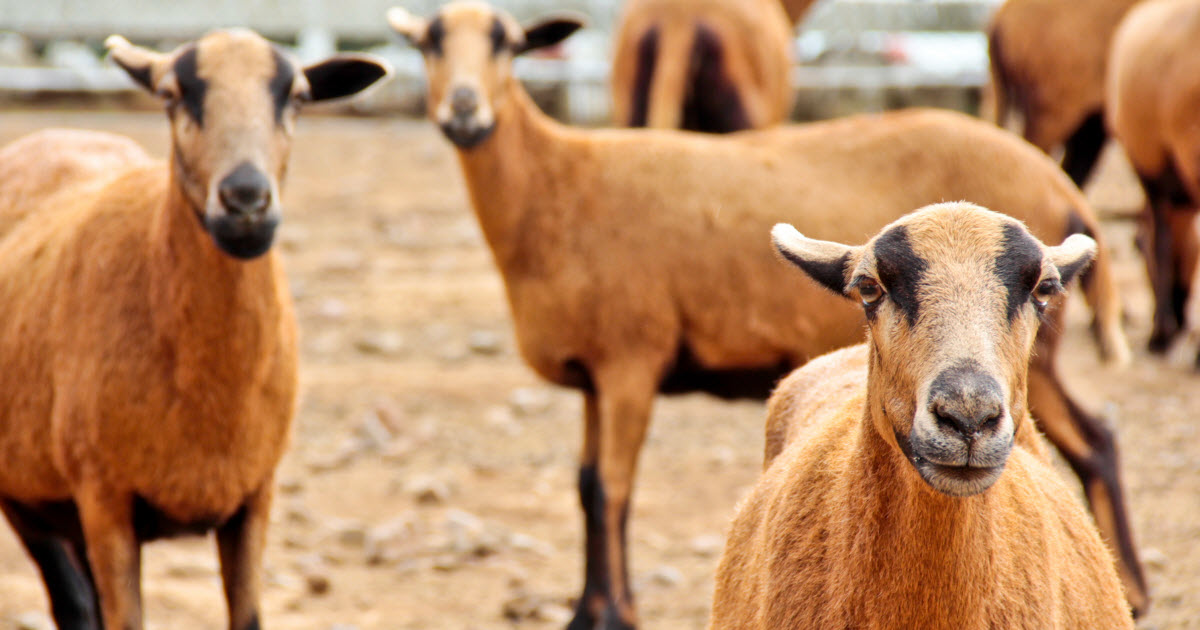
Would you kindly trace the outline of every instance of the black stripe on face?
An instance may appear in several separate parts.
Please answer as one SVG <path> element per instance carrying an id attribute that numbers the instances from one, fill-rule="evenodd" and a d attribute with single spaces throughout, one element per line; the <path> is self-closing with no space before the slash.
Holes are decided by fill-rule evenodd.
<path id="1" fill-rule="evenodd" d="M 1029 299 L 1041 276 L 1042 258 L 1041 250 L 1038 244 L 1029 233 L 1016 224 L 1009 223 L 1004 226 L 1001 247 L 1001 252 L 995 261 L 994 273 L 1001 284 L 1007 291 L 1007 318 L 1011 323 L 1019 310 Z"/>
<path id="2" fill-rule="evenodd" d="M 174 65 L 174 70 L 180 93 L 181 102 L 187 112 L 198 126 L 203 126 L 203 107 L 207 89 L 207 81 L 197 75 L 197 48 L 193 46 L 186 50 L 179 56 Z"/>
<path id="3" fill-rule="evenodd" d="M 295 74 L 292 64 L 282 55 L 278 51 L 272 50 L 272 54 L 275 62 L 275 73 L 269 81 L 268 88 L 273 103 L 276 123 L 282 123 L 283 113 L 290 103 Z"/>
<path id="4" fill-rule="evenodd" d="M 440 56 L 443 54 L 443 41 L 445 33 L 445 26 L 442 17 L 439 15 L 432 20 L 427 28 L 421 47 L 425 52 L 434 54 Z"/>
<path id="5" fill-rule="evenodd" d="M 892 228 L 877 238 L 874 247 L 874 252 L 879 280 L 888 294 L 888 298 L 904 313 L 910 326 L 915 326 L 920 314 L 918 293 L 929 264 L 913 251 L 906 226 L 901 225 Z"/>

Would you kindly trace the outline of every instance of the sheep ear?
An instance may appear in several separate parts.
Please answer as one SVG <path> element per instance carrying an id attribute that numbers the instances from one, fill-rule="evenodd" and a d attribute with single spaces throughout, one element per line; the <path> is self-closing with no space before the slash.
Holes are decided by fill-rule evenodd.
<path id="1" fill-rule="evenodd" d="M 585 25 L 581 19 L 570 17 L 560 17 L 546 20 L 526 28 L 524 35 L 524 41 L 514 48 L 514 54 L 519 55 L 529 51 L 557 44 Z"/>
<path id="2" fill-rule="evenodd" d="M 1047 257 L 1055 266 L 1059 272 L 1062 285 L 1067 285 L 1092 262 L 1097 251 L 1097 243 L 1091 238 L 1082 234 L 1074 234 L 1069 237 L 1059 246 L 1047 248 Z"/>
<path id="3" fill-rule="evenodd" d="M 391 66 L 381 59 L 366 54 L 339 54 L 323 61 L 305 67 L 303 71 L 310 86 L 312 101 L 318 101 L 339 98 L 356 94 L 391 73 Z"/>
<path id="4" fill-rule="evenodd" d="M 428 20 L 414 15 L 400 7 L 391 7 L 386 14 L 387 22 L 392 29 L 407 40 L 411 45 L 418 46 L 425 36 L 428 26 Z"/>
<path id="5" fill-rule="evenodd" d="M 149 49 L 134 45 L 120 35 L 111 35 L 106 39 L 105 44 L 111 58 L 138 84 L 151 93 L 157 93 L 156 74 L 170 56 Z"/>
<path id="6" fill-rule="evenodd" d="M 772 241 L 777 252 L 785 259 L 798 267 L 819 284 L 838 294 L 844 294 L 847 286 L 847 271 L 852 260 L 861 248 L 828 241 L 822 241 L 806 237 L 789 224 L 776 224 L 772 230 Z"/>

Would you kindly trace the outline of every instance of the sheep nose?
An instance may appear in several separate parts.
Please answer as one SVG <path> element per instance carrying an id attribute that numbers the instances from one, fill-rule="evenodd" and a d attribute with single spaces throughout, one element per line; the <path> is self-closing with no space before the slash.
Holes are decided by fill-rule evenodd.
<path id="1" fill-rule="evenodd" d="M 478 108 L 478 99 L 475 90 L 467 87 L 456 87 L 451 94 L 451 108 L 454 114 L 459 117 L 473 114 Z"/>
<path id="2" fill-rule="evenodd" d="M 218 187 L 218 192 L 221 203 L 230 214 L 247 215 L 264 212 L 271 200 L 270 182 L 261 170 L 247 162 L 240 165 L 222 179 Z"/>
<path id="3" fill-rule="evenodd" d="M 1002 390 L 995 378 L 975 368 L 954 367 L 945 370 L 936 377 L 930 389 L 929 410 L 942 430 L 956 433 L 966 440 L 972 440 L 982 432 L 990 432 L 996 428 L 1005 412 L 1005 405 Z"/>

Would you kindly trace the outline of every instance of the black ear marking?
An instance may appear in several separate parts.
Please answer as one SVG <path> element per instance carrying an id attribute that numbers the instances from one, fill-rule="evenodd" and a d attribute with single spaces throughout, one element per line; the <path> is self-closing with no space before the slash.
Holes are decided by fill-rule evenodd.
<path id="1" fill-rule="evenodd" d="M 506 48 L 508 44 L 507 32 L 499 18 L 493 17 L 490 33 L 490 37 L 492 45 L 492 54 L 496 55 Z"/>
<path id="2" fill-rule="evenodd" d="M 153 93 L 155 89 L 152 83 L 152 77 L 150 65 L 138 67 L 130 65 L 124 62 L 118 57 L 114 55 L 113 60 L 137 83 L 143 88 Z"/>
<path id="3" fill-rule="evenodd" d="M 850 252 L 847 252 L 837 259 L 830 261 L 816 261 L 795 256 L 786 250 L 780 249 L 781 255 L 790 262 L 797 266 L 807 275 L 819 284 L 831 291 L 840 295 L 844 294 L 847 288 L 845 273 L 846 266 L 850 259 Z"/>
<path id="4" fill-rule="evenodd" d="M 1089 267 L 1093 260 L 1093 256 L 1082 256 L 1071 264 L 1059 266 L 1060 280 L 1061 284 L 1065 287 L 1080 273 Z"/>
<path id="5" fill-rule="evenodd" d="M 994 273 L 1001 284 L 1007 290 L 1007 317 L 1010 322 L 1014 319 L 1020 307 L 1028 301 L 1041 276 L 1042 260 L 1041 248 L 1037 242 L 1026 230 L 1014 223 L 1005 223 L 1000 253 L 995 260 Z"/>
<path id="6" fill-rule="evenodd" d="M 174 64 L 174 70 L 179 88 L 182 105 L 198 126 L 203 126 L 203 109 L 207 88 L 207 81 L 199 77 L 197 73 L 197 49 L 193 44 L 181 53 Z"/>
<path id="7" fill-rule="evenodd" d="M 515 54 L 519 55 L 532 50 L 549 46 L 560 42 L 584 25 L 579 20 L 568 18 L 553 18 L 528 28 L 525 32 L 525 42 L 513 48 Z"/>
<path id="8" fill-rule="evenodd" d="M 920 307 L 918 293 L 929 264 L 913 250 L 906 226 L 900 225 L 888 230 L 875 239 L 874 251 L 876 267 L 880 282 L 890 297 L 891 302 L 903 312 L 910 326 L 915 326 L 920 314 Z"/>
<path id="9" fill-rule="evenodd" d="M 428 24 L 423 40 L 417 44 L 424 51 L 435 54 L 439 56 L 443 54 L 443 43 L 445 32 L 445 25 L 442 18 L 439 14 Z"/>
<path id="10" fill-rule="evenodd" d="M 388 68 L 378 62 L 359 56 L 340 55 L 305 68 L 304 72 L 310 85 L 312 101 L 319 101 L 344 97 L 357 93 L 388 74 Z"/>

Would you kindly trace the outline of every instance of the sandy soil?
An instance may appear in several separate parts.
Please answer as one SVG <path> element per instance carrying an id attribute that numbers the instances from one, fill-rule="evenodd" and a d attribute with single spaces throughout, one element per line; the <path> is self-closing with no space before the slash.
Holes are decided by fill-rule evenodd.
<path id="1" fill-rule="evenodd" d="M 561 628 L 582 582 L 581 517 L 574 488 L 581 405 L 576 395 L 541 384 L 516 356 L 501 285 L 468 206 L 454 154 L 428 123 L 422 121 L 312 117 L 300 122 L 285 199 L 288 206 L 280 242 L 294 290 L 303 334 L 302 396 L 291 449 L 283 462 L 267 564 L 264 612 L 266 627 L 291 629 L 458 628 Z M 726 402 L 695 395 L 661 400 L 644 453 L 631 530 L 631 553 L 644 628 L 703 628 L 706 622 L 714 568 L 734 504 L 757 476 L 762 446 L 762 405 Z M 1073 303 L 1062 367 L 1079 398 L 1117 422 L 1133 519 L 1156 601 L 1140 629 L 1200 628 L 1200 375 L 1139 353 L 1133 366 L 1122 373 L 1101 368 L 1085 331 L 1083 307 Z M 145 550 L 144 585 L 148 628 L 223 628 L 224 610 L 211 539 L 190 539 L 155 543 Z M 0 115 L 0 143 L 45 126 L 76 126 L 129 133 L 159 155 L 166 154 L 166 125 L 158 114 L 7 112 Z M 0 526 L 0 628 L 46 627 L 46 606 L 39 579 L 7 527 Z M 1148 334 L 1149 298 L 1127 220 L 1106 222 L 1131 316 L 1130 332 L 1139 348 Z M 1098 206 L 1119 211 L 1140 203 L 1135 184 L 1112 155 L 1091 192 Z"/>

